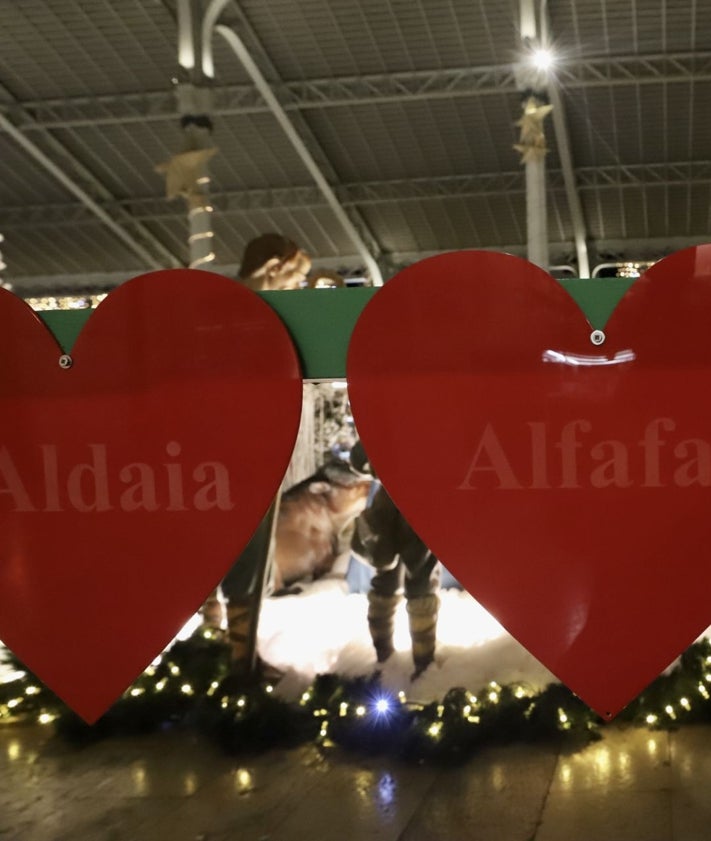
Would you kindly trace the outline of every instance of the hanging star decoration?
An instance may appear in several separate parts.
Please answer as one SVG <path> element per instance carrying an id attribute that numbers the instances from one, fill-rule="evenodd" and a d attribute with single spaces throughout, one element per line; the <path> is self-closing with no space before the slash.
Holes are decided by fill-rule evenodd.
<path id="1" fill-rule="evenodd" d="M 548 153 L 543 125 L 543 120 L 553 109 L 552 105 L 543 103 L 538 98 L 531 96 L 523 104 L 523 116 L 515 124 L 521 128 L 519 142 L 512 147 L 521 153 L 521 163 L 527 163 L 531 161 L 540 160 Z"/>
<path id="2" fill-rule="evenodd" d="M 204 206 L 209 200 L 205 187 L 209 180 L 207 169 L 207 164 L 217 151 L 214 146 L 202 149 L 189 150 L 172 156 L 167 162 L 159 164 L 155 167 L 157 172 L 165 175 L 166 181 L 166 197 L 170 200 L 183 196 L 191 208 Z"/>

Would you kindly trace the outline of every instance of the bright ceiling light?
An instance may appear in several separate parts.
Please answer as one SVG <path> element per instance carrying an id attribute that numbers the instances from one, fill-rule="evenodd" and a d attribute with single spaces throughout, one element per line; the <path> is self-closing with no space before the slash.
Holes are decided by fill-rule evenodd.
<path id="1" fill-rule="evenodd" d="M 554 62 L 554 58 L 552 52 L 547 49 L 539 48 L 534 51 L 532 59 L 535 66 L 538 70 L 546 71 L 550 69 Z"/>

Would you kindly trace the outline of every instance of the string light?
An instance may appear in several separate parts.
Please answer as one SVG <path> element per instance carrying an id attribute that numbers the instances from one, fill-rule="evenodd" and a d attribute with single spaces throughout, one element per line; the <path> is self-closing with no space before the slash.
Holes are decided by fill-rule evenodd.
<path id="1" fill-rule="evenodd" d="M 601 720 L 561 684 L 552 684 L 539 692 L 518 683 L 503 686 L 492 680 L 476 695 L 461 687 L 450 690 L 439 704 L 408 701 L 403 691 L 391 696 L 383 691 L 377 681 L 344 681 L 333 675 L 322 675 L 301 696 L 301 705 L 274 698 L 274 685 L 252 689 L 238 696 L 219 691 L 229 670 L 229 650 L 224 646 L 225 659 L 215 661 L 215 675 L 204 675 L 204 659 L 197 658 L 194 663 L 175 647 L 173 656 L 150 666 L 119 700 L 120 714 L 112 721 L 112 709 L 103 718 L 102 728 L 119 727 L 130 719 L 132 707 L 139 716 L 154 715 L 156 728 L 165 720 L 195 721 L 205 714 L 222 720 L 219 731 L 234 746 L 264 738 L 266 744 L 274 744 L 274 734 L 300 733 L 299 738 L 317 739 L 321 747 L 336 744 L 363 748 L 364 742 L 415 757 L 462 755 L 488 741 L 519 727 L 523 735 L 548 736 L 558 733 L 592 739 L 601 725 Z M 681 722 L 711 719 L 711 689 L 708 678 L 711 671 L 711 641 L 704 639 L 690 648 L 675 669 L 661 677 L 619 715 L 621 720 L 652 728 L 677 726 Z M 65 717 L 65 710 L 48 690 L 27 673 L 13 672 L 22 676 L 0 685 L 0 719 L 4 722 L 31 720 L 46 723 Z M 159 692 L 165 693 L 161 704 L 142 706 Z M 221 653 L 223 644 L 209 641 Z M 204 652 L 205 642 L 201 636 L 200 651 Z"/>

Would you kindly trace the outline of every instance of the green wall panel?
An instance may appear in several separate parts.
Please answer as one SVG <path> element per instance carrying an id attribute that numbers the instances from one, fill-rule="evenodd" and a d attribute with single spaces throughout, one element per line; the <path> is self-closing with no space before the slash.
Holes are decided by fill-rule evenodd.
<path id="1" fill-rule="evenodd" d="M 344 377 L 347 348 L 353 327 L 365 305 L 379 291 L 374 288 L 345 288 L 259 293 L 286 325 L 298 349 L 305 379 L 338 379 Z M 563 279 L 559 281 L 578 304 L 594 328 L 602 329 L 622 296 L 632 283 L 632 279 L 616 278 L 599 279 Z M 53 332 L 65 351 L 69 351 L 91 311 L 85 310 L 68 311 L 60 310 L 43 312 L 39 315 Z"/>

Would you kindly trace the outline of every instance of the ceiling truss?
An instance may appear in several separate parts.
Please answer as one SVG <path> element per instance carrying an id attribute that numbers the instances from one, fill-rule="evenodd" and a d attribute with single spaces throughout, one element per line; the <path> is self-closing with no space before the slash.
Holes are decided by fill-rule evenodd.
<path id="1" fill-rule="evenodd" d="M 334 190 L 343 206 L 364 206 L 395 202 L 462 197 L 478 197 L 505 194 L 522 194 L 525 190 L 524 172 L 517 170 L 487 174 L 367 182 L 342 185 Z M 621 166 L 579 167 L 574 171 L 578 190 L 617 189 L 711 184 L 711 160 L 694 162 L 643 164 Z M 228 213 L 246 213 L 256 210 L 313 208 L 327 205 L 324 196 L 316 186 L 226 192 L 214 191 L 211 198 L 216 209 Z M 92 213 L 80 203 L 65 203 L 30 207 L 0 207 L 0 229 L 7 230 L 25 225 L 41 226 L 88 224 L 96 221 Z M 130 210 L 132 220 L 147 222 L 160 219 L 183 219 L 184 213 L 181 204 L 163 199 L 140 198 L 123 201 L 112 201 L 100 203 L 105 212 L 115 214 Z M 562 191 L 566 188 L 562 170 L 549 170 L 547 174 L 549 190 Z"/>
<path id="2" fill-rule="evenodd" d="M 516 64 L 475 67 L 274 83 L 273 92 L 285 110 L 323 108 L 378 103 L 513 93 L 517 93 Z M 156 120 L 175 119 L 178 114 L 174 92 L 170 90 L 107 96 L 63 98 L 23 102 L 21 113 L 15 104 L 0 101 L 0 110 L 12 115 L 19 128 L 28 131 L 46 128 L 93 126 Z M 556 68 L 557 85 L 562 90 L 628 85 L 677 84 L 711 81 L 711 52 L 692 54 L 632 56 L 559 62 Z M 213 114 L 217 117 L 269 112 L 269 107 L 253 85 L 218 85 L 214 87 Z"/>

